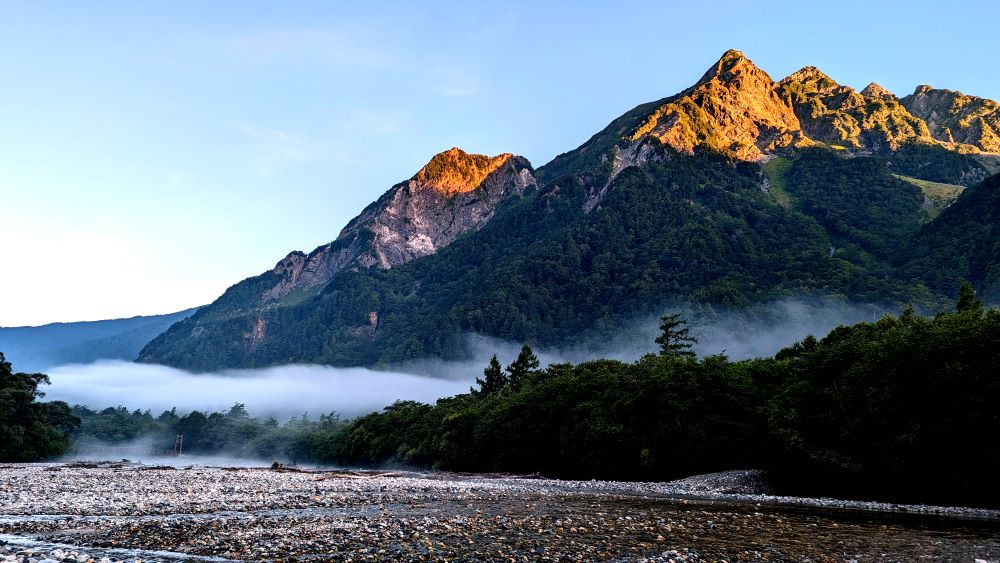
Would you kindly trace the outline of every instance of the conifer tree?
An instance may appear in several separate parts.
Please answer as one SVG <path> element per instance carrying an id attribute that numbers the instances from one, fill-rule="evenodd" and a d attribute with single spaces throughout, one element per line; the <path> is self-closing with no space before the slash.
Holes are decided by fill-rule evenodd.
<path id="1" fill-rule="evenodd" d="M 488 395 L 496 393 L 500 391 L 507 386 L 508 381 L 506 375 L 503 371 L 496 355 L 494 354 L 490 361 L 489 365 L 484 371 L 484 378 L 476 378 L 476 383 L 479 385 L 480 389 L 470 388 L 470 391 L 475 395 Z"/>
<path id="2" fill-rule="evenodd" d="M 505 368 L 509 375 L 509 383 L 512 390 L 517 391 L 524 385 L 527 380 L 528 376 L 540 366 L 540 362 L 528 345 L 524 344 L 518 356 L 513 363 Z"/>
<path id="3" fill-rule="evenodd" d="M 661 316 L 660 334 L 655 341 L 661 347 L 660 356 L 666 356 L 684 358 L 692 358 L 696 355 L 691 349 L 693 344 L 697 343 L 697 339 L 690 336 L 686 320 L 682 319 L 679 314 Z"/>
<path id="4" fill-rule="evenodd" d="M 968 281 L 964 281 L 960 287 L 959 298 L 957 304 L 957 310 L 961 312 L 976 311 L 981 313 L 983 309 L 983 302 L 977 298 L 975 290 Z"/>

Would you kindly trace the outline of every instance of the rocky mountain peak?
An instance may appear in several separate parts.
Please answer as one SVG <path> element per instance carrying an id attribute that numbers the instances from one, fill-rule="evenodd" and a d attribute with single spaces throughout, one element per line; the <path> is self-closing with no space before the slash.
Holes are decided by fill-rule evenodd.
<path id="1" fill-rule="evenodd" d="M 813 66 L 807 66 L 789 75 L 779 82 L 779 86 L 786 89 L 793 85 L 798 85 L 806 89 L 814 91 L 829 91 L 837 88 L 841 88 L 841 85 L 819 69 Z"/>
<path id="2" fill-rule="evenodd" d="M 455 147 L 434 156 L 412 179 L 420 185 L 428 187 L 441 194 L 450 196 L 471 191 L 480 186 L 487 177 L 501 167 L 514 156 L 510 153 L 504 153 L 493 157 L 477 154 L 469 154 Z"/>
<path id="3" fill-rule="evenodd" d="M 936 89 L 926 85 L 916 87 L 914 93 L 899 100 L 910 113 L 926 122 L 931 136 L 938 141 L 957 144 L 959 149 L 973 151 L 983 151 L 993 153 L 1000 153 L 1000 104 L 992 100 L 968 95 L 961 92 L 944 89 Z"/>
<path id="4" fill-rule="evenodd" d="M 729 49 L 721 57 L 713 66 L 709 68 L 693 88 L 713 81 L 724 82 L 737 81 L 746 76 L 766 77 L 766 81 L 771 82 L 770 78 L 763 70 L 758 67 L 740 51 Z"/>
<path id="5" fill-rule="evenodd" d="M 815 66 L 809 65 L 794 72 L 781 81 L 783 82 L 790 81 L 801 81 L 811 79 L 832 80 L 829 76 Z"/>
<path id="6" fill-rule="evenodd" d="M 656 109 L 626 139 L 633 142 L 649 136 L 680 151 L 691 153 L 698 147 L 704 147 L 744 160 L 758 160 L 774 149 L 796 145 L 803 141 L 800 125 L 789 104 L 778 95 L 775 81 L 739 51 L 729 50 L 704 75 L 695 85 Z"/>
<path id="7" fill-rule="evenodd" d="M 273 273 L 280 275 L 288 274 L 297 275 L 297 270 L 300 270 L 307 256 L 304 252 L 296 250 L 291 252 L 284 258 L 278 262 L 272 270 Z"/>
<path id="8" fill-rule="evenodd" d="M 870 82 L 861 92 L 862 95 L 868 98 L 895 98 L 894 94 L 877 83 L 875 82 Z"/>
<path id="9" fill-rule="evenodd" d="M 527 187 L 536 183 L 527 159 L 507 153 L 492 157 L 467 153 L 455 147 L 436 155 L 410 179 L 395 185 L 348 223 L 336 240 L 318 248 L 308 255 L 297 251 L 289 254 L 271 270 L 280 279 L 262 294 L 261 302 L 266 303 L 295 298 L 317 291 L 341 271 L 371 268 L 389 269 L 438 251 L 466 232 L 478 229 L 492 218 L 502 200 L 520 195 Z"/>

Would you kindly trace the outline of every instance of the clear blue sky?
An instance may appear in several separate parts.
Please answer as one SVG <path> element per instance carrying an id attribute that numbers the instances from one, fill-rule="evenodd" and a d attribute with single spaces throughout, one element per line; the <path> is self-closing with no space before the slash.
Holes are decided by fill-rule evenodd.
<path id="1" fill-rule="evenodd" d="M 922 82 L 995 99 L 1000 98 L 1000 10 L 995 2 L 840 2 L 825 10 L 804 2 L 412 2 L 0 2 L 0 259 L 0 327 L 162 313 L 210 302 L 231 284 L 269 268 L 292 249 L 309 250 L 336 237 L 348 220 L 394 183 L 408 178 L 435 153 L 455 145 L 476 153 L 521 153 L 538 166 L 577 146 L 619 114 L 640 103 L 668 96 L 690 85 L 728 48 L 738 48 L 777 79 L 805 65 L 818 66 L 838 81 L 859 88 L 874 80 L 902 96 Z"/>

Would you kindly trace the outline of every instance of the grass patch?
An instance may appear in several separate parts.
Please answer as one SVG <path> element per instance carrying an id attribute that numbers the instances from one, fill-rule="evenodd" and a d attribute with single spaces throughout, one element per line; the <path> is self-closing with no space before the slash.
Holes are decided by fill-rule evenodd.
<path id="1" fill-rule="evenodd" d="M 779 204 L 789 209 L 792 204 L 792 199 L 786 188 L 785 180 L 785 176 L 793 164 L 789 159 L 782 157 L 773 157 L 764 165 L 763 171 L 769 183 L 768 191 L 769 195 Z"/>
<path id="2" fill-rule="evenodd" d="M 934 219 L 960 195 L 965 188 L 965 186 L 935 182 L 920 179 L 902 175 L 894 174 L 895 177 L 906 182 L 918 187 L 925 197 L 925 201 L 924 210 L 927 214 L 929 220 Z"/>
<path id="3" fill-rule="evenodd" d="M 276 305 L 283 306 L 292 306 L 300 304 L 310 298 L 314 297 L 320 288 L 315 286 L 311 287 L 298 287 L 294 289 L 286 295 L 277 301 Z"/>

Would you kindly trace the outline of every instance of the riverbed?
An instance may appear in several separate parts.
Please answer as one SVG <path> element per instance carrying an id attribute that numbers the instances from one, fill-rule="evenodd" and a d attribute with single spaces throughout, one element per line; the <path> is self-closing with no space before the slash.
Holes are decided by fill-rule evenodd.
<path id="1" fill-rule="evenodd" d="M 923 560 L 1000 561 L 1000 511 L 774 497 L 759 493 L 754 472 L 729 472 L 669 483 L 630 483 L 599 481 L 565 481 L 519 477 L 396 472 L 304 470 L 280 467 L 160 466 L 108 462 L 60 464 L 12 464 L 0 466 L 0 560 L 33 561 L 328 561 L 424 561 L 910 561 Z"/>

